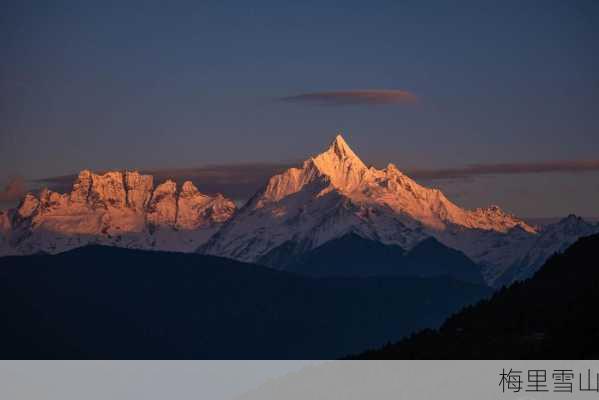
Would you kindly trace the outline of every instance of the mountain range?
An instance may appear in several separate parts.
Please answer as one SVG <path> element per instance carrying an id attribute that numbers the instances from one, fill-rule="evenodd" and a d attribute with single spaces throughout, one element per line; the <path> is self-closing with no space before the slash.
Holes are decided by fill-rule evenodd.
<path id="1" fill-rule="evenodd" d="M 101 244 L 132 248 L 180 251 L 191 252 L 210 237 L 221 225 L 233 215 L 236 209 L 234 202 L 220 195 L 210 196 L 203 194 L 188 180 L 179 189 L 174 181 L 168 180 L 154 187 L 153 176 L 126 171 L 116 171 L 98 174 L 85 170 L 80 172 L 70 193 L 61 194 L 45 189 L 38 196 L 28 193 L 17 208 L 0 213 L 0 249 L 3 255 L 20 255 L 40 253 L 57 253 L 88 244 Z"/>
<path id="2" fill-rule="evenodd" d="M 274 176 L 238 211 L 231 200 L 220 195 L 210 196 L 203 194 L 189 181 L 180 188 L 171 180 L 154 187 L 152 176 L 127 171 L 96 174 L 86 170 L 80 173 L 70 193 L 60 194 L 44 189 L 39 195 L 27 194 L 18 208 L 0 213 L 0 255 L 18 255 L 61 252 L 90 243 L 141 249 L 195 252 L 261 264 L 278 269 L 318 276 L 344 275 L 367 276 L 386 274 L 417 276 L 447 275 L 476 282 L 483 280 L 490 286 L 499 286 L 531 276 L 553 253 L 563 250 L 579 237 L 599 232 L 599 226 L 572 215 L 556 223 L 540 227 L 531 225 L 496 206 L 467 210 L 453 203 L 438 189 L 424 187 L 405 175 L 392 163 L 382 170 L 366 165 L 339 134 L 325 151 L 306 160 L 301 165 Z M 356 252 L 357 247 L 363 250 L 362 256 Z"/>

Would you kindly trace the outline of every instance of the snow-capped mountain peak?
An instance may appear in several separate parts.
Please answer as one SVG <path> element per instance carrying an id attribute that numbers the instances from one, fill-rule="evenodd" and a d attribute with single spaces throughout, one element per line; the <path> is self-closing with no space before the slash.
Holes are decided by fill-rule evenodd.
<path id="1" fill-rule="evenodd" d="M 317 168 L 320 173 L 328 178 L 332 186 L 339 190 L 348 192 L 359 186 L 367 177 L 369 170 L 359 157 L 352 150 L 340 134 L 338 134 L 327 150 L 309 160 Z"/>
<path id="2" fill-rule="evenodd" d="M 263 191 L 257 193 L 249 204 L 222 228 L 201 250 L 210 254 L 236 258 L 246 261 L 259 261 L 269 257 L 279 246 L 293 247 L 298 251 L 308 251 L 330 240 L 352 233 L 387 244 L 399 245 L 407 250 L 426 238 L 431 236 L 456 248 L 468 250 L 457 238 L 463 230 L 473 231 L 505 233 L 516 227 L 535 235 L 535 229 L 524 222 L 494 206 L 485 209 L 465 210 L 454 204 L 439 190 L 422 186 L 404 174 L 395 165 L 389 164 L 384 170 L 366 166 L 341 135 L 337 135 L 325 151 L 304 161 L 301 167 L 292 168 L 271 178 Z"/>
<path id="3" fill-rule="evenodd" d="M 328 149 L 311 159 L 320 172 L 330 178 L 333 185 L 341 189 L 345 189 L 349 185 L 355 184 L 354 179 L 358 179 L 367 173 L 368 168 L 356 154 L 352 150 L 344 139 L 341 134 L 338 134 L 328 148 Z"/>
<path id="4" fill-rule="evenodd" d="M 318 188 L 323 189 L 329 186 L 340 191 L 348 192 L 354 189 L 365 179 L 369 172 L 368 168 L 353 151 L 339 133 L 327 149 L 321 153 L 304 161 L 300 168 L 291 168 L 281 174 L 273 176 L 269 181 L 258 203 L 258 207 L 271 202 L 276 202 L 288 196 L 296 193 L 309 184 L 316 190 Z"/>

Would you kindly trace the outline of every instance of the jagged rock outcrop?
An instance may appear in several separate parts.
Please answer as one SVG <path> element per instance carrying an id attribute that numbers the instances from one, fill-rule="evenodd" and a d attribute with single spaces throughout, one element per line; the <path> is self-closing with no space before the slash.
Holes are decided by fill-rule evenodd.
<path id="1" fill-rule="evenodd" d="M 185 182 L 179 192 L 175 182 L 169 180 L 154 188 L 153 177 L 133 171 L 113 171 L 102 174 L 96 174 L 88 170 L 80 171 L 70 193 L 60 194 L 47 189 L 42 190 L 38 197 L 30 193 L 25 196 L 17 209 L 0 214 L 0 255 L 13 254 L 28 254 L 40 252 L 55 253 L 90 243 L 98 243 L 135 248 L 183 251 L 191 251 L 208 239 L 236 210 L 235 204 L 221 195 L 211 196 L 203 194 L 190 182 Z"/>
<path id="2" fill-rule="evenodd" d="M 157 186 L 150 201 L 147 212 L 147 222 L 153 226 L 161 226 L 165 225 L 170 226 L 174 226 L 177 218 L 177 192 L 176 183 L 168 179 L 167 181 Z"/>
<path id="3" fill-rule="evenodd" d="M 124 176 L 124 182 L 126 197 L 126 202 L 127 206 L 140 211 L 145 209 L 152 195 L 153 181 L 153 177 L 149 175 L 141 175 L 136 172 L 125 171 Z"/>
<path id="4" fill-rule="evenodd" d="M 231 202 L 219 194 L 213 197 L 201 194 L 192 182 L 186 181 L 183 185 L 177 200 L 177 212 L 176 227 L 180 229 L 185 229 L 190 230 L 203 228 L 210 224 L 220 224 L 225 222 L 231 217 Z"/>

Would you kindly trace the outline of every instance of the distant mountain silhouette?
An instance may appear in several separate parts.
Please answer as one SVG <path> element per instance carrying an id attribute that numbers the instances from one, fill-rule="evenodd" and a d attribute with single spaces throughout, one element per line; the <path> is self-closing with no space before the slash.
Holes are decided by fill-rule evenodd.
<path id="1" fill-rule="evenodd" d="M 459 280 L 481 284 L 484 284 L 481 268 L 460 252 L 445 246 L 433 238 L 425 239 L 407 253 L 401 247 L 393 245 L 386 245 L 376 241 L 365 239 L 355 234 L 348 234 L 338 239 L 332 240 L 313 250 L 298 256 L 294 262 L 283 268 L 286 270 L 320 277 L 327 276 L 378 276 L 382 275 L 393 276 L 431 277 L 447 276 Z M 289 261 L 294 257 L 287 257 Z"/>
<path id="2" fill-rule="evenodd" d="M 599 359 L 599 321 L 596 317 L 599 300 L 599 266 L 598 261 L 599 235 L 593 235 L 579 240 L 563 253 L 553 256 L 531 279 L 516 283 L 499 291 L 490 299 L 466 308 L 446 321 L 439 330 L 425 330 L 395 344 L 388 345 L 378 350 L 367 351 L 357 357 L 373 359 Z"/>
<path id="3" fill-rule="evenodd" d="M 43 255 L 0 258 L 0 313 L 3 327 L 0 331 L 0 354 L 7 359 L 166 359 L 285 359 L 332 358 L 380 345 L 419 329 L 437 326 L 451 313 L 490 294 L 490 288 L 443 278 L 426 279 L 397 277 L 316 279 L 217 257 L 192 254 L 143 251 L 110 247 L 90 246 L 55 255 Z"/>

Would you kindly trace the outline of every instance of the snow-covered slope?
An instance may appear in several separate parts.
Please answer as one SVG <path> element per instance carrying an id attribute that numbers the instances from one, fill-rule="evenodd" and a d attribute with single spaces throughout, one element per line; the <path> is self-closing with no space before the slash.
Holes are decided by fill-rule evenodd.
<path id="1" fill-rule="evenodd" d="M 265 187 L 222 228 L 200 251 L 211 254 L 256 262 L 268 262 L 273 259 L 281 259 L 272 255 L 284 248 L 287 255 L 309 251 L 332 239 L 351 233 L 387 244 L 396 244 L 408 250 L 424 239 L 433 236 L 443 243 L 464 252 L 475 261 L 491 268 L 507 269 L 519 256 L 509 253 L 522 237 L 534 237 L 537 233 L 535 228 L 495 206 L 482 209 L 464 210 L 448 200 L 441 191 L 421 186 L 390 164 L 384 169 L 368 168 L 349 147 L 339 134 L 326 151 L 305 161 L 300 168 L 292 168 L 279 175 L 273 176 Z"/>
<path id="2" fill-rule="evenodd" d="M 562 252 L 571 245 L 579 238 L 599 233 L 599 224 L 594 224 L 584 220 L 583 218 L 573 215 L 569 216 L 555 223 L 544 226 L 539 232 L 531 241 L 527 242 L 527 246 L 520 259 L 511 266 L 497 281 L 497 286 L 508 284 L 514 281 L 529 278 L 540 268 L 551 255 Z"/>
<path id="3" fill-rule="evenodd" d="M 80 172 L 70 193 L 61 194 L 45 189 L 38 196 L 27 194 L 17 209 L 0 213 L 0 255 L 19 254 L 30 254 L 40 252 L 56 253 L 90 243 L 96 243 L 135 248 L 180 251 L 192 251 L 207 240 L 235 211 L 235 204 L 221 195 L 212 197 L 203 194 L 190 182 L 185 182 L 179 192 L 175 182 L 167 181 L 154 188 L 152 176 L 128 171 L 114 171 L 99 175 L 86 170 Z"/>
<path id="4" fill-rule="evenodd" d="M 579 238 L 585 236 L 589 236 L 599 232 L 599 225 L 588 222 L 582 218 L 574 215 L 569 216 L 554 224 L 546 226 L 535 239 L 533 244 L 522 261 L 523 264 L 529 266 L 535 271 L 544 263 L 548 255 L 564 251 Z"/>

